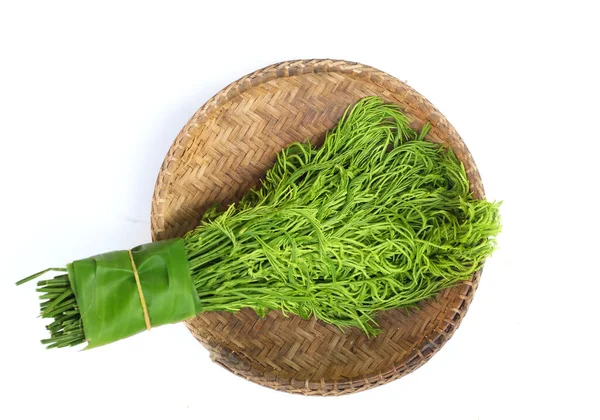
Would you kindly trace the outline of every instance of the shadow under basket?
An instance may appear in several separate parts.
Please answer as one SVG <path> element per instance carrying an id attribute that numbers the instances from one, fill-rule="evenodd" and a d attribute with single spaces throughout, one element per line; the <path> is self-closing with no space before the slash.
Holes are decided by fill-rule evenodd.
<path id="1" fill-rule="evenodd" d="M 421 129 L 427 121 L 433 126 L 426 140 L 450 146 L 465 167 L 474 198 L 484 199 L 484 191 L 477 168 L 465 144 L 443 115 L 425 98 L 401 81 L 379 70 L 357 63 L 335 60 L 297 60 L 272 65 L 248 75 L 224 88 L 197 111 L 180 132 L 169 151 L 159 173 L 152 203 L 151 229 L 154 241 L 181 236 L 198 225 L 205 210 L 214 203 L 231 203 L 239 200 L 246 191 L 258 185 L 267 170 L 274 164 L 277 153 L 288 144 L 309 139 L 316 144 L 322 143 L 326 132 L 335 126 L 346 108 L 366 96 L 376 95 L 400 105 L 414 129 Z M 355 327 L 342 332 L 336 327 L 314 319 L 305 320 L 293 315 L 286 317 L 276 310 L 261 318 L 248 308 L 237 313 L 214 312 L 204 313 L 185 322 L 192 334 L 209 350 L 214 361 L 234 373 L 256 383 L 282 391 L 310 395 L 338 395 L 356 392 L 380 385 L 401 377 L 421 366 L 435 354 L 453 334 L 467 311 L 480 277 L 481 270 L 470 279 L 441 292 L 434 298 L 422 302 L 413 310 L 398 309 L 381 312 L 376 319 L 382 331 L 376 338 L 369 339 Z"/>

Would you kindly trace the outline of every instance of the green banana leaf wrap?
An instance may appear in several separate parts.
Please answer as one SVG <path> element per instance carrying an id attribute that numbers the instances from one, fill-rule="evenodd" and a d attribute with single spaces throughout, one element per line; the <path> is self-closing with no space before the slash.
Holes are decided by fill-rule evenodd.
<path id="1" fill-rule="evenodd" d="M 67 265 L 69 281 L 78 303 L 86 339 L 88 343 L 87 349 L 107 344 L 146 330 L 143 310 L 130 257 L 128 250 L 111 252 L 72 262 Z M 151 325 L 156 326 L 177 322 L 194 317 L 201 309 L 200 301 L 191 279 L 189 267 L 182 239 L 175 239 L 151 243 L 135 247 L 131 251 L 137 270 Z"/>

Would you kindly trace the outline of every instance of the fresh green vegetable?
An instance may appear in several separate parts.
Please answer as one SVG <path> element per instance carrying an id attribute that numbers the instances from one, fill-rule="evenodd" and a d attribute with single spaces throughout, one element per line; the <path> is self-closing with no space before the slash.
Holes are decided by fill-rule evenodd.
<path id="1" fill-rule="evenodd" d="M 248 306 L 262 316 L 271 309 L 308 318 L 312 316 L 341 328 L 358 327 L 370 336 L 378 334 L 376 315 L 381 310 L 411 306 L 472 275 L 496 247 L 495 237 L 500 231 L 499 204 L 472 198 L 464 168 L 451 150 L 425 140 L 429 125 L 419 133 L 411 129 L 407 119 L 396 105 L 384 104 L 380 98 L 369 96 L 348 109 L 336 128 L 327 134 L 323 146 L 318 148 L 308 143 L 295 143 L 280 152 L 276 163 L 268 172 L 260 188 L 248 192 L 241 201 L 222 211 L 215 207 L 206 212 L 200 225 L 183 237 L 189 272 L 199 299 L 198 311 L 237 311 Z M 52 347 L 75 345 L 89 339 L 81 319 L 77 296 L 73 293 L 67 274 L 37 283 L 43 299 L 42 317 L 56 320 L 48 326 L 52 338 L 42 341 Z"/>

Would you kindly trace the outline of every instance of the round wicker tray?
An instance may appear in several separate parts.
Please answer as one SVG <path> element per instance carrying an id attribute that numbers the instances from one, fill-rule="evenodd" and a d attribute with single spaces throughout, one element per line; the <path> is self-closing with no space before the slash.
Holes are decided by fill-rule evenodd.
<path id="1" fill-rule="evenodd" d="M 368 95 L 380 95 L 387 101 L 399 103 L 415 128 L 421 128 L 428 120 L 433 127 L 426 139 L 451 146 L 466 168 L 474 197 L 483 199 L 484 191 L 477 168 L 467 148 L 455 130 L 434 106 L 410 87 L 388 74 L 358 63 L 334 60 L 299 60 L 275 64 L 248 75 L 226 87 L 200 108 L 182 129 L 168 152 L 159 174 L 152 203 L 152 234 L 155 241 L 180 236 L 196 226 L 204 210 L 215 202 L 230 203 L 240 198 L 246 190 L 256 185 L 275 159 L 276 153 L 289 143 L 307 139 L 319 143 L 328 129 L 334 127 L 347 106 Z M 280 312 L 272 311 L 264 318 L 259 318 L 251 309 L 234 313 L 204 313 L 185 323 L 196 338 L 209 349 L 212 359 L 232 372 L 264 386 L 288 392 L 312 395 L 338 395 L 367 389 L 396 379 L 416 369 L 432 357 L 452 335 L 468 309 L 480 276 L 480 271 L 471 279 L 440 293 L 436 298 L 422 302 L 415 311 L 391 310 L 380 313 L 377 320 L 383 332 L 374 339 L 368 339 L 356 327 L 341 333 L 337 328 L 312 319 L 304 320 L 295 316 L 284 317 Z"/>

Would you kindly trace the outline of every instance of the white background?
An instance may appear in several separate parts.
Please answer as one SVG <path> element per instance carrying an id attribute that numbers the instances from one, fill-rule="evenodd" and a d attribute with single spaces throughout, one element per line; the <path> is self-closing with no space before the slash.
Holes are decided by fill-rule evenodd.
<path id="1" fill-rule="evenodd" d="M 599 418 L 598 298 L 600 290 L 598 188 L 600 84 L 598 13 L 593 2 L 403 2 L 246 2 L 234 5 L 224 1 L 144 3 L 115 2 L 80 3 L 7 1 L 0 6 L 0 219 L 1 225 L 0 332 L 0 418 L 148 418 L 196 419 L 201 418 L 290 419 L 348 418 L 473 419 Z M 335 398 L 305 397 L 272 391 L 232 375 L 209 360 L 208 354 L 181 325 L 163 327 L 93 351 L 45 350 L 38 342 L 45 334 L 33 285 L 16 288 L 13 282 L 43 268 L 114 249 L 124 249 L 150 240 L 149 223 L 151 196 L 161 160 L 184 123 L 209 97 L 237 78 L 271 63 L 298 58 L 338 58 L 370 64 L 407 82 L 441 110 L 465 139 L 480 169 L 489 199 L 502 200 L 503 229 L 498 252 L 487 263 L 480 287 L 466 319 L 451 341 L 425 366 L 401 380 L 358 394 Z"/>

